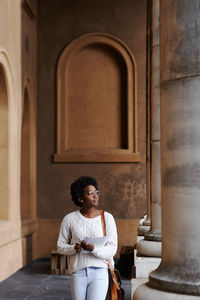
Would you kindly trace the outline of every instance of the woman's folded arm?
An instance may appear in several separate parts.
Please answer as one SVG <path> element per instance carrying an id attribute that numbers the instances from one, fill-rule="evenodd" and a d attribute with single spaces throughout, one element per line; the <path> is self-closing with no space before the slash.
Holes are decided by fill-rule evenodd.
<path id="1" fill-rule="evenodd" d="M 71 237 L 71 233 L 70 232 L 69 227 L 66 222 L 65 223 L 63 219 L 61 226 L 59 236 L 57 243 L 57 251 L 61 254 L 68 255 L 72 255 L 76 254 L 76 250 L 74 248 L 75 245 L 70 244 Z"/>

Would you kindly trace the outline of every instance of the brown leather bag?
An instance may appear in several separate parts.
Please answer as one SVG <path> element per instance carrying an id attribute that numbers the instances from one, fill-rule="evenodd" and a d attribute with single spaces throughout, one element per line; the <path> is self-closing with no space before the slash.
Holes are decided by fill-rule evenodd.
<path id="1" fill-rule="evenodd" d="M 119 271 L 114 269 L 110 260 L 111 259 L 108 259 L 109 273 L 109 284 L 106 300 L 124 300 L 124 291 L 121 287 L 121 283 Z M 101 211 L 101 217 L 103 232 L 104 236 L 106 236 L 106 227 L 105 222 L 104 211 Z"/>

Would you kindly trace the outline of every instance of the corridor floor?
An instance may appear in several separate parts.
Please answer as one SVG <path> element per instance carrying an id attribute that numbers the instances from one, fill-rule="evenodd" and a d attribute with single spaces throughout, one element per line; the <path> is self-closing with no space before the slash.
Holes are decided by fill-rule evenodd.
<path id="1" fill-rule="evenodd" d="M 50 275 L 50 261 L 36 261 L 32 263 L 32 264 L 21 269 L 15 273 L 7 279 L 0 283 L 0 300 L 63 300 L 71 300 L 69 282 L 69 275 Z M 125 291 L 125 300 L 131 300 L 131 284 L 130 280 L 122 279 L 122 286 Z"/>

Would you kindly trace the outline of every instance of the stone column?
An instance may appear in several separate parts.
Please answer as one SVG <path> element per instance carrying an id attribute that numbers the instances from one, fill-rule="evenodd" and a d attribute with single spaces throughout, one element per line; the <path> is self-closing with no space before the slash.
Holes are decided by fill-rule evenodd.
<path id="1" fill-rule="evenodd" d="M 185 0 L 161 0 L 161 117 L 162 149 L 161 153 L 162 161 L 162 261 L 158 269 L 150 274 L 148 285 L 139 286 L 133 297 L 134 300 L 151 299 L 174 299 L 200 299 L 200 235 L 199 222 L 200 200 L 200 0 L 189 1 Z"/>
<path id="2" fill-rule="evenodd" d="M 151 91 L 151 116 L 150 129 L 151 127 L 150 141 L 151 149 L 150 147 L 151 157 L 151 168 L 150 181 L 151 189 L 150 187 L 151 195 L 151 228 L 149 232 L 145 232 L 145 239 L 140 241 L 137 245 L 137 250 L 140 255 L 161 257 L 161 170 L 160 147 L 160 0 L 152 0 L 152 14 L 151 35 L 152 39 L 151 44 L 151 83 L 150 87 Z"/>
<path id="3" fill-rule="evenodd" d="M 150 231 L 151 221 L 151 146 L 150 148 L 151 140 L 151 102 L 150 104 L 151 98 L 151 87 L 150 83 L 151 73 L 151 43 L 152 45 L 151 28 L 152 8 L 151 1 L 148 1 L 147 4 L 147 50 L 148 48 L 146 60 L 147 68 L 146 66 L 147 72 L 146 76 L 147 78 L 147 91 L 146 96 L 147 100 L 146 111 L 147 130 L 146 139 L 146 179 L 147 177 L 146 186 L 146 219 L 144 220 L 140 220 L 140 224 L 138 228 L 138 235 L 137 242 L 138 242 L 142 239 L 143 239 L 146 232 Z"/>
<path id="4" fill-rule="evenodd" d="M 152 44 L 151 51 L 152 55 L 151 64 L 151 124 L 151 186 L 151 230 L 145 234 L 145 239 L 155 241 L 161 241 L 161 171 L 160 148 L 160 0 L 152 0 Z"/>

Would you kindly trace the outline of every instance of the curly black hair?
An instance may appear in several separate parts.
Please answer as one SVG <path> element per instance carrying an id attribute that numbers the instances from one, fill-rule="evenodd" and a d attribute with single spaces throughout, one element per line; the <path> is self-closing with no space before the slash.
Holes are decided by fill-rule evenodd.
<path id="1" fill-rule="evenodd" d="M 96 189 L 98 189 L 98 185 L 96 179 L 92 177 L 88 176 L 82 176 L 77 179 L 71 184 L 71 191 L 72 201 L 73 201 L 75 205 L 82 207 L 82 203 L 78 200 L 83 195 L 83 191 L 85 187 L 89 185 L 93 185 Z"/>

